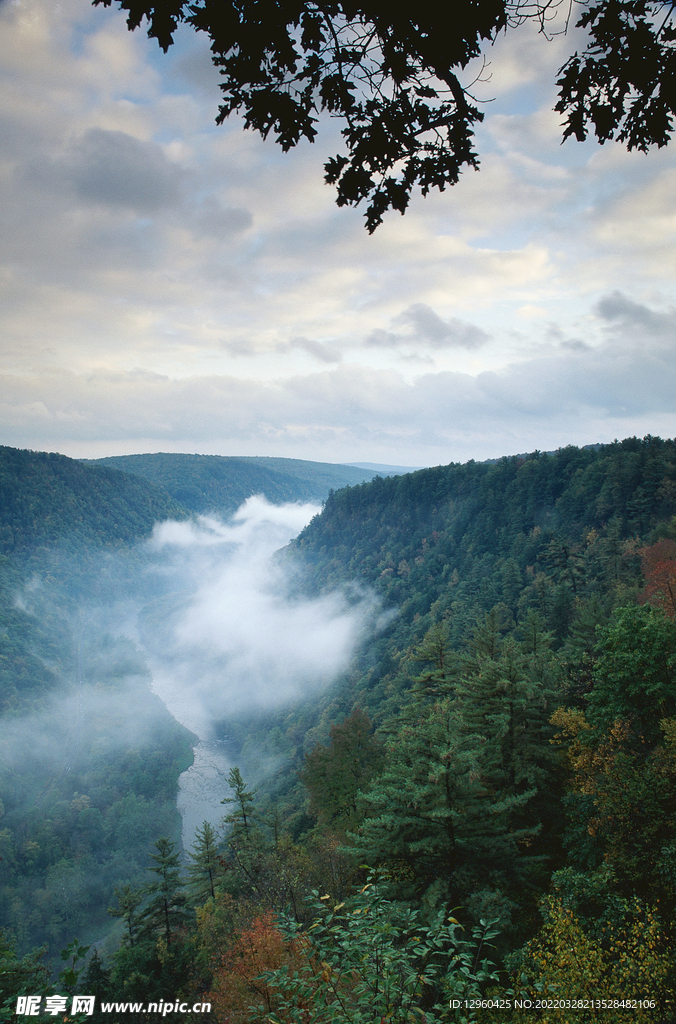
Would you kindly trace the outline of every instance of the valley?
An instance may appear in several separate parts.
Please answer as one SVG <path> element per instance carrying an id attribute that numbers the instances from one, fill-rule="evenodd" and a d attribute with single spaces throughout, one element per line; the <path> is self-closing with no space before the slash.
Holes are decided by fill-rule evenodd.
<path id="1" fill-rule="evenodd" d="M 488 1003 L 467 1018 L 498 1022 L 527 1020 L 526 1010 L 501 1011 L 497 994 L 573 993 L 633 1000 L 637 1020 L 669 1020 L 674 999 L 673 943 L 676 747 L 676 442 L 647 438 L 395 474 L 345 481 L 346 467 L 190 456 L 127 456 L 86 464 L 55 455 L 0 449 L 2 561 L 0 565 L 0 764 L 3 961 L 14 980 L 3 1013 L 28 984 L 58 985 L 58 952 L 76 937 L 91 949 L 76 965 L 83 983 L 112 998 L 148 1003 L 161 995 L 209 1000 L 216 1022 L 293 1021 L 358 1020 L 368 990 L 383 995 L 393 978 L 373 959 L 374 941 L 409 982 L 379 1006 L 388 1020 L 461 1020 L 463 1005 L 448 1011 L 449 992 Z M 354 950 L 354 965 L 340 973 L 340 948 Z M 625 1020 L 625 1007 L 614 1007 L 604 1019 Z M 371 932 L 358 931 L 360 914 L 370 915 Z M 478 943 L 486 942 L 486 966 L 479 969 Z M 596 1019 L 592 1005 L 575 1019 Z"/>

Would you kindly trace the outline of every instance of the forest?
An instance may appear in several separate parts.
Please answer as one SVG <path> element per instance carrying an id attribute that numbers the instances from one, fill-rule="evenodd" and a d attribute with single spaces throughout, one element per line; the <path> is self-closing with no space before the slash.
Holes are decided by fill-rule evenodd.
<path id="1" fill-rule="evenodd" d="M 450 1022 L 672 1021 L 676 1013 L 676 957 L 676 441 L 647 438 L 433 468 L 326 491 L 323 509 L 275 559 L 289 581 L 288 602 L 339 593 L 356 609 L 366 594 L 379 611 L 357 640 L 349 665 L 329 685 L 283 705 L 238 711 L 214 723 L 233 763 L 222 789 L 220 821 L 203 823 L 184 850 L 175 802 L 178 776 L 190 764 L 195 738 L 174 720 L 151 688 L 151 672 L 136 639 L 91 609 L 114 606 L 133 590 L 152 624 L 176 599 L 145 543 L 155 520 L 188 520 L 193 511 L 154 483 L 102 466 L 3 448 L 0 674 L 3 750 L 0 756 L 0 1020 L 17 1020 L 18 997 L 94 995 L 94 1013 L 68 1013 L 68 1019 L 153 1022 L 199 1015 L 222 1024 L 282 1024 Z M 61 492 L 44 487 L 49 473 L 61 480 Z"/>
<path id="2" fill-rule="evenodd" d="M 355 467 L 280 458 L 207 456 L 166 453 L 149 455 L 114 456 L 92 461 L 95 465 L 120 470 L 126 474 L 138 476 L 160 487 L 184 507 L 199 514 L 228 517 L 252 494 L 262 493 L 274 504 L 299 501 L 321 502 L 330 490 L 360 483 L 373 477 L 375 472 Z"/>

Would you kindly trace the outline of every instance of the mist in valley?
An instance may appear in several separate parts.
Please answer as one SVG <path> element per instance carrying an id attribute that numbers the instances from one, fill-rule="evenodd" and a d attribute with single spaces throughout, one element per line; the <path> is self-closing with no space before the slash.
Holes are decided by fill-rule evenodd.
<path id="1" fill-rule="evenodd" d="M 150 547 L 162 556 L 162 568 L 171 582 L 159 604 L 146 606 L 139 616 L 139 635 L 152 667 L 154 686 L 176 718 L 205 740 L 213 737 L 214 724 L 234 716 L 278 707 L 325 687 L 345 668 L 359 636 L 373 625 L 377 609 L 370 593 L 337 592 L 314 598 L 292 595 L 293 569 L 286 563 L 273 556 L 320 510 L 312 505 L 271 506 L 262 497 L 252 497 L 227 524 L 206 518 L 193 523 L 163 523 L 156 528 Z"/>
<path id="2" fill-rule="evenodd" d="M 277 554 L 321 509 L 313 504 L 272 505 L 261 496 L 253 496 L 227 521 L 203 517 L 185 522 L 158 523 L 149 541 L 127 552 L 54 555 L 48 570 L 34 572 L 15 598 L 16 611 L 52 639 L 52 657 L 43 649 L 35 653 L 51 680 L 51 690 L 37 697 L 32 711 L 1 720 L 0 773 L 23 782 L 12 787 L 14 813 L 34 813 L 63 790 L 63 799 L 91 801 L 88 786 L 94 785 L 93 801 L 115 802 L 114 786 L 123 787 L 119 773 L 152 771 L 149 762 L 170 734 L 175 748 L 167 757 L 167 780 L 183 766 L 177 805 L 183 819 L 183 842 L 188 846 L 202 821 L 220 822 L 225 812 L 220 800 L 229 793 L 226 778 L 238 754 L 229 732 L 229 723 L 246 721 L 299 701 L 312 700 L 346 669 L 357 643 L 380 624 L 380 613 L 373 595 L 365 590 L 340 591 L 310 598 L 299 593 L 293 562 Z M 248 770 L 255 784 L 277 766 L 269 754 L 249 759 Z M 139 848 L 150 840 L 139 818 L 130 827 L 138 833 Z M 109 763 L 108 797 L 101 793 L 101 774 L 105 775 Z M 190 748 L 194 746 L 194 763 L 189 766 Z"/>

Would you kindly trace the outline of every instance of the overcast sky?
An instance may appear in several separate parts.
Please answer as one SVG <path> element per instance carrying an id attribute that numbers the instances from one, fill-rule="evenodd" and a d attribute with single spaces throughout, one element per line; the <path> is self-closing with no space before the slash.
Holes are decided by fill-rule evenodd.
<path id="1" fill-rule="evenodd" d="M 363 228 L 363 210 L 337 209 L 322 163 L 341 148 L 337 123 L 327 122 L 314 145 L 305 144 L 289 155 L 232 121 L 215 126 L 220 90 L 205 40 L 185 29 L 166 57 L 141 31 L 130 34 L 120 11 L 90 7 L 88 0 L 0 1 L 1 356 L 0 443 L 85 457 L 151 451 L 280 456 L 336 462 L 364 461 L 422 466 L 640 435 L 676 435 L 676 148 L 634 155 L 615 145 L 560 143 L 560 116 L 553 113 L 555 72 L 576 45 L 573 37 L 544 40 L 527 27 L 513 32 L 487 51 L 491 79 L 474 86 L 487 115 L 478 137 L 481 171 L 464 173 L 459 186 L 414 202 L 405 217 L 392 213 L 372 237 Z"/>

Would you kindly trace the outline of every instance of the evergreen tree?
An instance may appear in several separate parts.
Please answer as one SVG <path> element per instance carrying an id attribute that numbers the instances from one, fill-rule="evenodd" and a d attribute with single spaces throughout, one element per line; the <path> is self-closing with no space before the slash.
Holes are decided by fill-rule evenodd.
<path id="1" fill-rule="evenodd" d="M 527 881 L 531 889 L 541 869 L 542 851 L 536 844 L 551 793 L 552 750 L 549 718 L 555 706 L 556 680 L 545 634 L 534 636 L 533 622 L 527 638 L 535 653 L 500 636 L 498 616 L 493 614 L 479 626 L 475 660 L 455 682 L 454 696 L 440 699 L 413 718 L 412 705 L 401 715 L 388 751 L 387 767 L 364 798 L 366 818 L 354 839 L 357 855 L 372 866 L 384 866 L 401 881 L 401 895 L 454 905 L 478 891 L 517 895 Z"/>
<path id="2" fill-rule="evenodd" d="M 204 821 L 201 827 L 197 828 L 195 835 L 195 841 L 192 850 L 187 853 L 192 862 L 188 868 L 188 889 L 194 901 L 198 905 L 205 902 L 209 898 L 215 898 L 217 879 L 222 872 L 221 858 L 218 853 L 218 833 L 208 821 Z"/>
<path id="3" fill-rule="evenodd" d="M 358 814 L 357 794 L 379 770 L 383 760 L 383 746 L 373 735 L 371 723 L 367 714 L 357 705 L 343 723 L 331 727 L 331 743 L 327 746 L 318 743 L 305 757 L 304 766 L 299 775 L 310 794 L 310 807 L 323 823 L 334 829 L 341 829 L 356 823 Z"/>
<path id="4" fill-rule="evenodd" d="M 414 661 L 425 666 L 422 672 L 413 679 L 415 691 L 438 697 L 450 693 L 457 672 L 458 660 L 453 651 L 450 640 L 448 626 L 443 623 L 435 623 L 426 633 L 422 641 L 413 648 L 411 656 Z"/>
<path id="5" fill-rule="evenodd" d="M 156 865 L 149 868 L 157 877 L 157 881 L 150 883 L 146 888 L 146 893 L 151 897 L 142 914 L 144 933 L 148 935 L 162 935 L 169 948 L 176 930 L 186 917 L 186 908 L 187 900 L 180 875 L 179 862 L 179 855 L 176 851 L 176 844 L 162 836 L 155 844 L 158 853 L 151 856 Z"/>
<path id="6" fill-rule="evenodd" d="M 224 797 L 221 804 L 234 804 L 234 810 L 224 818 L 225 822 L 232 826 L 229 838 L 230 842 L 240 839 L 249 840 L 255 827 L 255 811 L 254 798 L 257 791 L 251 791 L 247 790 L 238 767 L 234 767 L 229 773 L 228 784 L 235 794 L 233 797 Z"/>
<path id="7" fill-rule="evenodd" d="M 595 729 L 604 731 L 617 721 L 628 722 L 638 741 L 654 742 L 660 738 L 660 720 L 676 715 L 676 621 L 667 618 L 659 611 L 648 606 L 617 608 L 610 622 L 599 634 L 599 656 L 595 672 L 594 686 L 588 702 L 588 720 Z"/>
<path id="8" fill-rule="evenodd" d="M 416 723 L 406 725 L 390 748 L 387 768 L 366 796 L 366 817 L 354 841 L 358 858 L 373 867 L 383 867 L 395 877 L 401 897 L 450 906 L 465 900 L 473 889 L 502 881 L 502 869 L 513 868 L 518 856 L 517 836 L 506 829 L 510 802 L 506 798 L 491 791 L 489 778 L 491 754 L 487 748 L 461 735 L 454 702 L 448 697 L 430 706 Z"/>
<path id="9" fill-rule="evenodd" d="M 122 887 L 115 887 L 114 894 L 117 901 L 117 906 L 108 907 L 108 913 L 112 916 L 121 918 L 126 926 L 124 941 L 129 947 L 133 947 L 139 936 L 141 916 L 139 910 L 145 895 L 145 888 L 133 889 L 129 883 L 125 883 Z"/>
<path id="10" fill-rule="evenodd" d="M 265 877 L 265 862 L 268 849 L 268 844 L 259 824 L 260 819 L 254 803 L 255 791 L 248 790 L 239 770 L 236 766 L 229 772 L 228 783 L 235 795 L 224 798 L 221 803 L 234 805 L 232 812 L 225 817 L 224 823 L 231 826 L 225 840 L 230 870 L 227 875 L 227 889 L 237 896 L 267 902 L 267 889 Z"/>
<path id="11" fill-rule="evenodd" d="M 81 992 L 95 996 L 95 1009 L 93 1017 L 95 1021 L 102 1020 L 106 1016 L 100 1012 L 101 1002 L 112 998 L 117 995 L 112 987 L 110 970 L 106 967 L 100 957 L 96 947 L 88 961 L 79 986 Z"/>
<path id="12" fill-rule="evenodd" d="M 40 995 L 48 991 L 49 977 L 49 970 L 43 962 L 46 947 L 36 949 L 21 957 L 17 954 L 16 941 L 6 932 L 0 929 L 0 1021 L 5 1022 L 16 1021 L 17 996 L 29 994 Z"/>

